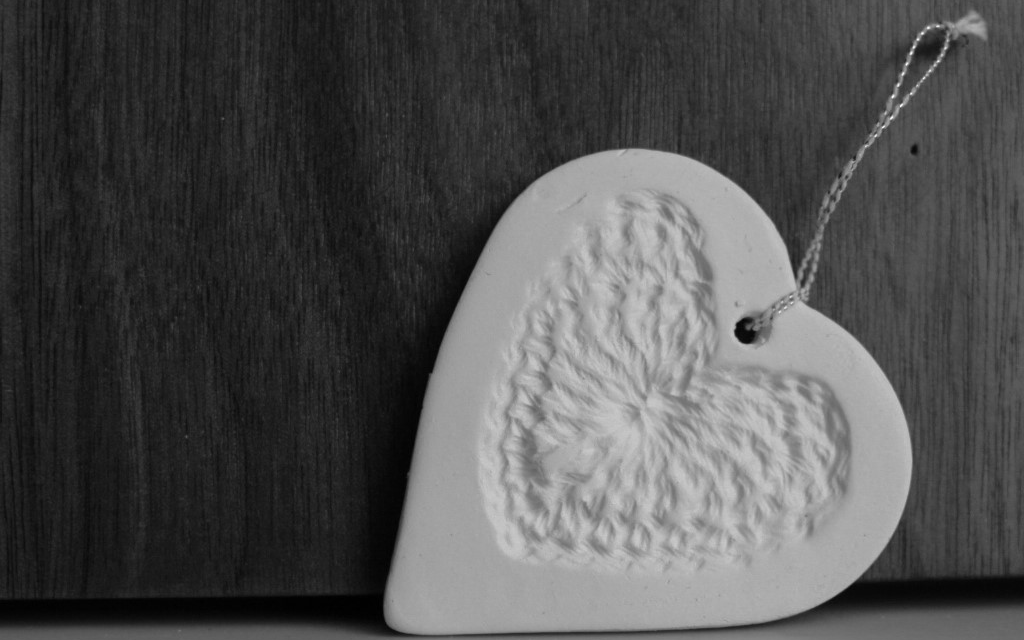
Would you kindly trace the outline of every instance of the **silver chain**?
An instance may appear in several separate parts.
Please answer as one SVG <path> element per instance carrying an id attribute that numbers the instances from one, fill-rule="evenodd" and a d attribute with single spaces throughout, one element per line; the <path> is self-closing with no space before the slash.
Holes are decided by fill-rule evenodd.
<path id="1" fill-rule="evenodd" d="M 818 211 L 815 232 L 796 274 L 797 289 L 782 297 L 748 324 L 748 329 L 756 333 L 769 326 L 777 316 L 800 301 L 807 301 L 818 270 L 825 230 L 853 174 L 867 151 L 896 118 L 944 59 L 952 44 L 963 35 L 952 22 L 932 23 L 923 28 L 917 35 L 907 55 L 896 82 L 883 110 L 874 126 L 858 150 L 848 161 L 834 180 L 823 198 Z M 928 35 L 936 31 L 944 32 L 943 44 L 936 58 L 912 88 L 900 99 L 900 93 L 909 69 L 919 46 Z"/>

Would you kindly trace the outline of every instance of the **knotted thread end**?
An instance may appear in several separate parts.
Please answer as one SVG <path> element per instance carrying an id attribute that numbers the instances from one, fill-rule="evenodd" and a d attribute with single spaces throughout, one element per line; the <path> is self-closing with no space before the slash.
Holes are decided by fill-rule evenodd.
<path id="1" fill-rule="evenodd" d="M 983 18 L 975 11 L 971 10 L 957 22 L 948 24 L 954 40 L 966 40 L 969 36 L 973 36 L 983 41 L 988 41 L 987 25 Z"/>

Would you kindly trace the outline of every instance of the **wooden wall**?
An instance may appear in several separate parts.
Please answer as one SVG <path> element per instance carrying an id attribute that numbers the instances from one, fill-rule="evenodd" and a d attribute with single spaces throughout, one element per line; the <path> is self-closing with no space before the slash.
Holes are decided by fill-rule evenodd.
<path id="1" fill-rule="evenodd" d="M 0 598 L 359 593 L 382 589 L 398 520 L 421 397 L 445 326 L 477 256 L 502 211 L 534 178 L 577 156 L 610 148 L 645 147 L 686 154 L 714 167 L 744 187 L 774 219 L 795 258 L 804 249 L 820 195 L 880 112 L 906 48 L 920 27 L 971 8 L 962 2 L 477 1 L 2 1 L 0 22 Z M 991 42 L 956 51 L 871 153 L 851 185 L 827 239 L 814 305 L 859 337 L 889 375 L 906 408 L 914 444 L 915 476 L 904 521 L 867 578 L 877 580 L 1024 575 L 1024 117 L 1024 5 L 1013 0 L 972 3 L 991 23 Z"/>

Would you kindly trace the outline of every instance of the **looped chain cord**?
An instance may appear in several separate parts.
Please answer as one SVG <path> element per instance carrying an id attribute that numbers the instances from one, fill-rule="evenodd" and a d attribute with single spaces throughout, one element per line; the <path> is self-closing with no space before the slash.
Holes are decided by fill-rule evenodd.
<path id="1" fill-rule="evenodd" d="M 907 55 L 894 87 L 879 118 L 858 150 L 847 162 L 826 193 L 818 210 L 815 232 L 796 273 L 797 289 L 781 298 L 758 316 L 749 322 L 748 327 L 755 334 L 770 326 L 774 318 L 800 301 L 807 301 L 818 270 L 825 229 L 853 174 L 867 151 L 896 118 L 944 59 L 952 45 L 962 39 L 966 44 L 967 35 L 973 35 L 983 40 L 987 39 L 986 24 L 976 12 L 972 11 L 956 23 L 946 22 L 929 24 L 918 33 Z M 942 47 L 936 58 L 912 88 L 901 98 L 900 93 L 909 69 L 919 46 L 928 35 L 937 31 L 944 32 Z"/>

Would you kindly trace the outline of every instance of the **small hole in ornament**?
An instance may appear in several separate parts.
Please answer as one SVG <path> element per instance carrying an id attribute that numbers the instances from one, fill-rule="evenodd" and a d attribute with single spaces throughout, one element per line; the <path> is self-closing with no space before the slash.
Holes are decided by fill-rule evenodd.
<path id="1" fill-rule="evenodd" d="M 750 345 L 753 344 L 760 344 L 764 342 L 767 336 L 767 327 L 763 327 L 759 330 L 752 329 L 754 318 L 750 316 L 746 316 L 738 321 L 734 328 L 734 334 L 737 340 L 742 344 Z"/>
<path id="2" fill-rule="evenodd" d="M 916 143 L 911 146 L 910 151 L 911 155 L 917 156 L 919 152 L 919 147 Z"/>

